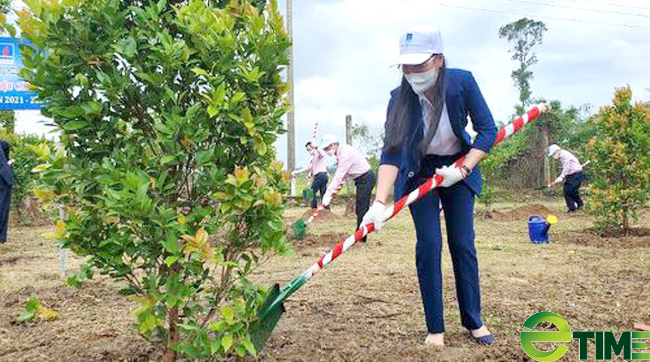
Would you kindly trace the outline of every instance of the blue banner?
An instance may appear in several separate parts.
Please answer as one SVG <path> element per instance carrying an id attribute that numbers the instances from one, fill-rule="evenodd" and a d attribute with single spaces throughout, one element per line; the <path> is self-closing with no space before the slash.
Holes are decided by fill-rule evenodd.
<path id="1" fill-rule="evenodd" d="M 0 37 L 0 110 L 17 110 L 40 109 L 40 103 L 37 99 L 38 93 L 28 90 L 29 84 L 21 79 L 19 73 L 23 65 L 20 54 L 19 44 L 30 44 L 29 40 L 7 37 Z"/>

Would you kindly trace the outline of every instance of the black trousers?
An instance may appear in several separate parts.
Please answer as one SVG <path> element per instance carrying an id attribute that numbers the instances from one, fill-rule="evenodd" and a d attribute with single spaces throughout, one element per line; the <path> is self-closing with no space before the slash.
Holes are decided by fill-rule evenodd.
<path id="1" fill-rule="evenodd" d="M 318 204 L 318 200 L 317 193 L 320 192 L 320 197 L 322 198 L 326 192 L 328 180 L 328 176 L 326 172 L 321 172 L 315 175 L 314 175 L 312 184 L 313 196 L 311 207 L 312 209 L 316 209 Z"/>
<path id="2" fill-rule="evenodd" d="M 374 173 L 371 169 L 369 171 L 361 175 L 354 179 L 355 184 L 356 188 L 356 206 L 357 224 L 357 228 L 359 227 L 362 221 L 363 217 L 370 207 L 372 192 L 376 182 L 376 178 Z M 363 241 L 365 242 L 366 238 L 364 237 Z"/>
<path id="3" fill-rule="evenodd" d="M 577 209 L 582 208 L 584 203 L 581 198 L 579 190 L 584 178 L 582 172 L 580 171 L 567 176 L 563 185 L 563 191 L 565 199 L 569 212 L 573 212 Z"/>
<path id="4" fill-rule="evenodd" d="M 5 184 L 0 178 L 0 243 L 6 242 L 7 238 L 7 233 L 9 221 L 9 217 L 11 197 L 11 193 L 12 189 Z"/>

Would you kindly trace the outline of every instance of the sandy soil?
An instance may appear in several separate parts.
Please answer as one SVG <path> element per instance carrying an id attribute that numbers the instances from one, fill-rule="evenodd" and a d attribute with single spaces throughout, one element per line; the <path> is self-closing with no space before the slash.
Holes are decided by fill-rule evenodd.
<path id="1" fill-rule="evenodd" d="M 592 231 L 593 220 L 584 214 L 566 214 L 560 201 L 528 204 L 497 204 L 491 212 L 499 216 L 490 218 L 478 217 L 475 226 L 479 256 L 484 323 L 495 333 L 496 343 L 488 347 L 477 346 L 465 334 L 459 320 L 451 262 L 445 246 L 443 264 L 445 281 L 446 347 L 440 351 L 422 344 L 426 333 L 414 262 L 415 237 L 411 219 L 407 213 L 398 216 L 365 244 L 358 244 L 316 276 L 285 303 L 287 310 L 259 358 L 266 361 L 530 361 L 519 344 L 519 333 L 526 318 L 539 311 L 547 310 L 562 314 L 573 330 L 631 331 L 635 322 L 650 324 L 650 230 L 650 215 L 644 214 L 638 223 L 639 231 L 633 235 L 620 238 L 601 238 Z M 12 229 L 9 242 L 0 247 L 0 361 L 159 361 L 159 349 L 129 329 L 134 317 L 128 312 L 136 306 L 117 292 L 118 288 L 101 278 L 88 284 L 84 290 L 78 292 L 62 283 L 57 270 L 58 248 L 42 237 L 45 228 Z M 328 217 L 311 224 L 307 238 L 293 241 L 296 252 L 291 256 L 273 259 L 255 271 L 252 278 L 268 285 L 270 279 L 284 284 L 307 268 L 354 229 L 354 217 L 344 218 L 344 206 L 338 206 Z M 536 245 L 528 241 L 526 222 L 528 215 L 550 213 L 559 216 L 559 223 L 550 229 L 552 244 Z M 14 323 L 29 297 L 34 295 L 62 314 L 55 320 L 22 325 Z M 578 360 L 578 342 L 572 342 L 563 360 Z M 289 209 L 286 214 L 288 224 L 303 215 L 305 209 Z M 69 256 L 69 269 L 78 268 L 79 261 Z M 595 359 L 591 349 L 589 358 Z"/>

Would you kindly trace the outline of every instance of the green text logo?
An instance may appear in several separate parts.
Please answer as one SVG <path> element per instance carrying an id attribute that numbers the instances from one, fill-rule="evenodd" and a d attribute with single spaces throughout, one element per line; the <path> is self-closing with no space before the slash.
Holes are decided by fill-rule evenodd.
<path id="1" fill-rule="evenodd" d="M 588 344 L 589 339 L 595 339 L 595 352 L 593 356 L 597 360 L 612 360 L 612 354 L 617 356 L 622 355 L 625 360 L 650 360 L 650 353 L 644 352 L 633 352 L 632 349 L 647 349 L 646 342 L 633 341 L 636 339 L 650 339 L 650 332 L 622 332 L 619 339 L 610 331 L 577 331 L 572 333 L 568 324 L 559 314 L 545 311 L 530 316 L 525 322 L 523 326 L 531 330 L 541 322 L 548 322 L 553 324 L 560 330 L 556 332 L 526 331 L 520 332 L 521 345 L 525 352 L 532 358 L 541 362 L 554 361 L 560 358 L 568 351 L 568 347 L 559 342 L 569 342 L 576 338 L 579 342 L 580 361 L 589 359 Z M 534 346 L 532 342 L 553 342 L 560 343 L 556 348 L 550 351 L 541 351 Z"/>

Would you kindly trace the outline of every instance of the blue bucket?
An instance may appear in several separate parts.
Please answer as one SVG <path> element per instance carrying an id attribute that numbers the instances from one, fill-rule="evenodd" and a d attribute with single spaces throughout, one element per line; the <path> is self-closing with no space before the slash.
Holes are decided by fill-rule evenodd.
<path id="1" fill-rule="evenodd" d="M 548 232 L 550 226 L 540 215 L 534 215 L 529 217 L 528 221 L 528 225 L 529 235 L 531 242 L 536 244 L 543 243 L 549 243 Z"/>

